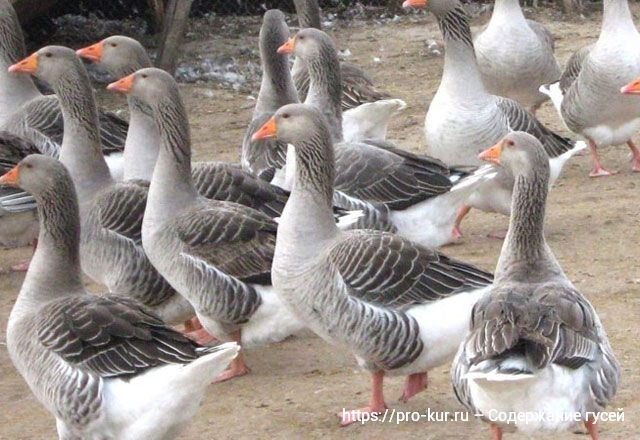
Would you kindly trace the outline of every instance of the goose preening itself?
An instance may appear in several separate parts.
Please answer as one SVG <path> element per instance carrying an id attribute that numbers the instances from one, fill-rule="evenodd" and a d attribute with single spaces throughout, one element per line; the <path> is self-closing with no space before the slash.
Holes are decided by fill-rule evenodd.
<path id="1" fill-rule="evenodd" d="M 373 80 L 360 68 L 352 63 L 342 62 L 341 67 L 342 72 L 341 81 L 342 86 L 341 103 L 342 109 L 346 111 L 364 104 L 388 99 L 389 95 L 376 89 Z M 321 15 L 318 0 L 294 0 L 294 4 L 300 29 L 314 28 L 322 31 Z M 301 101 L 305 100 L 309 90 L 310 80 L 308 69 L 304 61 L 296 58 L 292 70 L 293 79 Z"/>
<path id="2" fill-rule="evenodd" d="M 194 187 L 191 171 L 190 129 L 184 105 L 175 81 L 167 72 L 153 68 L 145 68 L 112 84 L 108 88 L 125 94 L 143 106 L 156 123 L 161 139 L 161 146 L 151 181 L 142 226 L 142 243 L 149 260 L 169 282 L 193 307 L 205 331 L 197 333 L 203 343 L 211 339 L 211 335 L 221 340 L 233 340 L 246 345 L 279 341 L 304 328 L 303 324 L 293 317 L 271 287 L 270 272 L 276 237 L 277 224 L 271 217 L 249 207 L 231 202 L 212 200 L 202 197 Z M 217 378 L 218 382 L 248 373 L 248 371 L 241 354 L 232 362 L 230 369 Z"/>
<path id="3" fill-rule="evenodd" d="M 481 153 L 480 158 L 508 169 L 514 176 L 513 204 L 508 233 L 496 268 L 494 284 L 475 305 L 471 316 L 469 332 L 461 345 L 452 368 L 453 386 L 458 399 L 472 414 L 481 414 L 484 420 L 491 423 L 492 440 L 501 440 L 503 428 L 514 427 L 530 435 L 537 431 L 558 431 L 570 429 L 578 422 L 583 422 L 593 440 L 598 440 L 596 420 L 587 417 L 602 411 L 615 395 L 620 378 L 620 367 L 610 347 L 606 333 L 594 308 L 567 278 L 545 240 L 543 226 L 550 171 L 548 161 L 540 142 L 526 133 L 516 132 L 508 135 L 495 146 Z M 498 419 L 498 414 L 535 414 L 537 418 L 525 421 L 519 417 L 509 425 Z"/>
<path id="4" fill-rule="evenodd" d="M 595 44 L 582 48 L 571 57 L 559 82 L 542 87 L 541 90 L 549 94 L 559 110 L 560 116 L 569 130 L 584 137 L 587 141 L 590 149 L 592 161 L 591 177 L 609 176 L 613 173 L 602 166 L 598 153 L 597 148 L 626 143 L 631 151 L 631 171 L 640 172 L 640 151 L 633 141 L 632 136 L 640 130 L 640 101 L 632 97 L 620 95 L 620 88 L 640 75 L 640 36 L 634 24 L 627 0 L 604 0 L 602 25 L 599 37 Z"/>
<path id="5" fill-rule="evenodd" d="M 387 221 L 399 235 L 428 247 L 436 248 L 453 240 L 452 231 L 458 210 L 483 182 L 491 180 L 495 175 L 491 169 L 478 170 L 470 175 L 469 169 L 451 168 L 438 160 L 405 151 L 388 142 L 365 140 L 357 142 L 345 141 L 342 122 L 340 67 L 335 47 L 329 35 L 316 29 L 310 28 L 301 31 L 277 50 L 284 54 L 294 54 L 306 64 L 310 78 L 309 94 L 304 102 L 319 109 L 328 120 L 335 149 L 335 193 L 347 195 L 341 199 L 357 199 L 380 206 L 381 213 L 378 217 Z M 287 156 L 287 170 L 296 166 L 293 154 Z M 370 227 L 366 228 L 386 230 L 382 227 Z M 340 201 L 333 200 L 340 207 Z"/>
<path id="6" fill-rule="evenodd" d="M 80 214 L 73 181 L 64 166 L 55 159 L 40 155 L 30 155 L 14 169 L 0 178 L 0 184 L 16 186 L 28 191 L 37 200 L 40 223 L 39 243 L 15 304 L 9 316 L 6 341 L 9 354 L 15 366 L 39 401 L 55 418 L 59 439 L 81 439 L 91 440 L 114 439 L 173 439 L 189 421 L 199 406 L 208 383 L 226 367 L 238 353 L 239 348 L 234 342 L 212 347 L 202 347 L 164 324 L 159 318 L 134 301 L 120 297 L 90 295 L 84 288 L 80 266 Z"/>
<path id="7" fill-rule="evenodd" d="M 444 66 L 441 82 L 427 112 L 425 120 L 425 133 L 428 154 L 450 165 L 478 165 L 477 152 L 494 144 L 511 131 L 524 131 L 533 135 L 540 140 L 550 160 L 551 172 L 550 186 L 554 183 L 567 160 L 587 146 L 583 141 L 574 142 L 551 131 L 516 101 L 489 93 L 484 86 L 476 58 L 467 15 L 460 0 L 406 0 L 402 6 L 426 8 L 436 16 L 443 36 L 445 47 Z M 509 215 L 513 180 L 502 168 L 497 178 L 488 181 L 480 187 L 460 212 L 455 227 L 455 234 L 460 236 L 460 223 L 471 207 L 491 212 L 496 212 Z"/>
<path id="8" fill-rule="evenodd" d="M 402 401 L 425 389 L 428 371 L 452 358 L 467 329 L 471 309 L 492 281 L 492 275 L 465 263 L 457 261 L 391 233 L 371 230 L 339 231 L 332 219 L 332 205 L 335 168 L 331 132 L 325 116 L 313 106 L 302 104 L 290 104 L 280 109 L 254 136 L 255 140 L 271 138 L 294 145 L 296 164 L 293 189 L 279 223 L 271 276 L 277 293 L 298 318 L 329 343 L 348 350 L 356 356 L 359 364 L 371 374 L 373 388 L 370 402 L 361 412 L 380 413 L 386 408 L 382 387 L 384 375 L 407 375 Z M 356 413 L 346 412 L 341 416 L 343 425 L 358 420 Z"/>
<path id="9" fill-rule="evenodd" d="M 496 0 L 490 21 L 475 37 L 473 41 L 477 60 L 483 83 L 487 91 L 492 94 L 506 97 L 518 102 L 533 114 L 549 97 L 538 90 L 541 85 L 558 81 L 561 73 L 558 63 L 554 56 L 554 38 L 547 29 L 539 23 L 526 19 L 521 8 L 518 0 Z"/>
<path id="10" fill-rule="evenodd" d="M 22 59 L 27 55 L 21 27 L 14 9 L 8 0 L 0 0 L 0 38 L 2 42 L 0 46 L 0 127 L 33 142 L 43 154 L 58 157 L 63 137 L 63 119 L 59 100 L 55 95 L 43 96 L 29 76 L 11 73 L 10 66 Z M 105 156 L 115 177 L 121 180 L 122 174 L 122 151 L 127 131 L 127 123 L 112 113 L 99 111 L 100 127 L 100 136 Z"/>

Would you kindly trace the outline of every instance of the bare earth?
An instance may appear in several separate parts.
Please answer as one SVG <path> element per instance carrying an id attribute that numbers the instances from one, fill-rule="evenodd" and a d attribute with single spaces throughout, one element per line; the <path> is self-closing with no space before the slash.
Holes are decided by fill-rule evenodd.
<path id="1" fill-rule="evenodd" d="M 369 378 L 357 369 L 353 357 L 308 334 L 271 346 L 247 351 L 251 374 L 233 381 L 209 387 L 202 408 L 182 438 L 216 438 L 227 439 L 262 438 L 402 438 L 413 436 L 428 439 L 488 438 L 487 426 L 474 420 L 455 423 L 378 423 L 340 428 L 334 414 L 344 408 L 360 407 L 368 401 Z M 603 439 L 639 439 L 640 399 L 632 394 L 640 388 L 640 346 L 637 342 L 640 307 L 640 279 L 637 242 L 640 225 L 640 176 L 629 173 L 628 151 L 624 146 L 603 150 L 603 163 L 622 172 L 617 176 L 595 180 L 588 177 L 589 157 L 576 157 L 566 167 L 548 202 L 546 237 L 570 279 L 595 304 L 623 368 L 622 385 L 610 409 L 624 408 L 625 421 L 601 424 Z M 363 22 L 334 26 L 333 33 L 341 48 L 350 48 L 353 61 L 364 67 L 385 90 L 407 101 L 409 108 L 395 120 L 389 136 L 404 148 L 424 152 L 422 129 L 426 106 L 436 89 L 442 69 L 442 57 L 426 55 L 425 39 L 442 40 L 431 15 L 379 25 Z M 206 84 L 183 86 L 182 91 L 190 112 L 196 160 L 214 159 L 237 161 L 242 133 L 251 116 L 246 94 Z M 0 439 L 55 439 L 55 421 L 36 401 L 11 364 L 4 344 L 6 321 L 24 276 L 20 274 L 0 274 Z M 473 211 L 466 223 L 463 243 L 445 248 L 445 252 L 493 271 L 502 243 L 485 237 L 488 232 L 507 226 L 507 218 Z M 387 403 L 397 411 L 461 411 L 451 389 L 447 364 L 430 373 L 430 388 L 405 405 L 397 401 L 402 389 L 402 378 L 389 378 L 386 382 Z M 596 39 L 599 29 L 600 13 L 579 22 L 562 22 L 546 13 L 534 18 L 547 23 L 558 39 L 556 53 L 563 63 L 575 49 Z M 214 29 L 206 42 L 201 40 L 186 44 L 187 54 L 206 46 L 217 52 L 242 44 L 256 44 L 257 26 L 235 37 L 217 37 Z M 565 130 L 550 104 L 546 104 L 538 116 L 555 130 Z M 31 254 L 29 248 L 0 252 L 0 268 Z M 578 434 L 566 433 L 540 437 L 552 439 L 586 438 Z M 124 102 L 100 95 L 115 107 L 124 107 Z M 525 439 L 519 435 L 508 435 L 507 439 Z M 91 290 L 100 291 L 100 286 L 90 285 Z"/>

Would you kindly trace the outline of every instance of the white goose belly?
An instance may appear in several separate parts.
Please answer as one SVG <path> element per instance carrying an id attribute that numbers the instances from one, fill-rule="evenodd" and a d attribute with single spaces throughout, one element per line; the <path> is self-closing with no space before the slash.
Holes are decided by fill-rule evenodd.
<path id="1" fill-rule="evenodd" d="M 466 106 L 456 105 L 456 98 L 451 98 L 439 90 L 436 94 L 430 106 L 425 119 L 425 134 L 427 146 L 427 154 L 441 160 L 450 166 L 459 165 L 480 166 L 481 162 L 477 157 L 480 152 L 498 142 L 508 132 L 496 115 L 496 109 L 492 101 L 483 99 L 479 102 L 465 102 Z"/>
<path id="2" fill-rule="evenodd" d="M 584 366 L 576 370 L 556 365 L 552 365 L 524 379 L 509 381 L 483 381 L 481 387 L 472 379 L 468 380 L 469 391 L 475 408 L 487 418 L 498 423 L 503 420 L 497 419 L 513 413 L 525 419 L 528 414 L 530 420 L 517 420 L 508 424 L 504 423 L 500 424 L 508 430 L 517 430 L 530 434 L 540 431 L 564 431 L 570 429 L 578 422 L 584 421 L 591 397 L 588 378 L 588 367 Z M 575 412 L 581 413 L 580 419 L 576 420 Z"/>
<path id="3" fill-rule="evenodd" d="M 451 361 L 455 355 L 468 330 L 472 309 L 476 302 L 483 296 L 490 286 L 472 290 L 447 297 L 441 300 L 426 304 L 415 306 L 407 310 L 407 314 L 416 319 L 420 328 L 420 337 L 424 345 L 424 350 L 414 361 L 400 368 L 388 372 L 389 375 L 404 375 L 425 372 Z"/>

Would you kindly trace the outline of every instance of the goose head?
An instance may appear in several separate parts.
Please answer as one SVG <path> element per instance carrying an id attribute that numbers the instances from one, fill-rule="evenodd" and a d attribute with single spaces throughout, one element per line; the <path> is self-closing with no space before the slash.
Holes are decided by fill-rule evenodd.
<path id="1" fill-rule="evenodd" d="M 314 28 L 308 28 L 300 31 L 292 38 L 278 48 L 278 53 L 283 54 L 292 54 L 306 61 L 314 59 L 324 59 L 323 54 L 328 50 L 336 51 L 334 44 L 331 38 L 324 32 Z"/>
<path id="2" fill-rule="evenodd" d="M 120 78 L 130 74 L 142 68 L 150 67 L 152 65 L 146 51 L 139 41 L 125 36 L 115 35 L 104 39 L 97 43 L 77 50 L 76 53 L 80 57 L 100 65 L 115 77 Z"/>
<path id="3" fill-rule="evenodd" d="M 321 112 L 312 106 L 304 104 L 289 104 L 280 108 L 252 137 L 252 141 L 255 141 L 273 138 L 285 143 L 295 145 L 297 150 L 300 146 L 307 144 L 309 141 L 329 139 L 330 136 L 328 131 L 326 119 Z"/>
<path id="4" fill-rule="evenodd" d="M 8 68 L 9 72 L 16 73 L 24 73 L 32 75 L 48 83 L 53 86 L 61 79 L 68 77 L 69 72 L 82 71 L 83 69 L 82 63 L 73 50 L 69 48 L 61 46 L 45 46 L 24 59 L 12 65 Z"/>
<path id="5" fill-rule="evenodd" d="M 117 81 L 112 83 L 107 86 L 108 90 L 124 94 L 135 99 L 137 103 L 141 104 L 153 111 L 162 109 L 164 103 L 180 100 L 177 84 L 171 75 L 162 69 L 154 68 L 144 68 Z"/>
<path id="6" fill-rule="evenodd" d="M 504 168 L 515 176 L 524 175 L 529 175 L 546 170 L 548 175 L 549 169 L 549 160 L 540 142 L 533 136 L 524 132 L 511 132 L 498 143 L 479 154 L 478 158 Z"/>
<path id="7" fill-rule="evenodd" d="M 70 181 L 70 176 L 66 168 L 57 160 L 51 157 L 38 154 L 34 154 L 26 157 L 17 165 L 0 178 L 0 184 L 23 189 L 31 194 L 37 199 L 42 195 L 55 191 L 63 186 L 68 186 L 65 182 Z"/>

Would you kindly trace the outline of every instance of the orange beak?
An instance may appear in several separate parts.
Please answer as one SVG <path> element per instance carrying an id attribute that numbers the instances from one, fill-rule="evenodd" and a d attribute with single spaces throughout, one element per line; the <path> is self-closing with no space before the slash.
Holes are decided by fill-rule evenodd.
<path id="1" fill-rule="evenodd" d="M 503 146 L 504 140 L 502 140 L 490 148 L 485 150 L 479 154 L 478 159 L 482 160 L 496 164 L 500 165 L 500 158 Z"/>
<path id="2" fill-rule="evenodd" d="M 640 78 L 637 79 L 629 83 L 621 88 L 620 91 L 623 94 L 640 94 Z"/>
<path id="3" fill-rule="evenodd" d="M 37 71 L 38 61 L 38 57 L 36 52 L 26 58 L 12 65 L 7 70 L 12 73 L 24 73 L 33 74 Z"/>
<path id="4" fill-rule="evenodd" d="M 133 84 L 135 74 L 132 74 L 108 85 L 107 88 L 108 90 L 124 94 L 128 94 L 131 92 Z"/>
<path id="5" fill-rule="evenodd" d="M 427 4 L 427 0 L 405 0 L 402 4 L 403 9 L 404 8 L 416 8 L 420 9 L 425 8 Z"/>
<path id="6" fill-rule="evenodd" d="M 280 54 L 286 54 L 288 55 L 293 54 L 295 46 L 295 39 L 293 38 L 289 38 L 287 42 L 282 45 L 277 49 L 277 53 Z"/>
<path id="7" fill-rule="evenodd" d="M 7 173 L 0 177 L 0 184 L 9 186 L 18 187 L 18 181 L 19 175 L 20 165 L 17 165 L 9 171 Z"/>
<path id="8" fill-rule="evenodd" d="M 253 142 L 266 139 L 274 138 L 277 134 L 277 130 L 276 123 L 274 117 L 272 117 L 254 133 L 251 139 Z"/>
<path id="9" fill-rule="evenodd" d="M 100 63 L 103 53 L 103 49 L 104 45 L 102 41 L 100 42 L 77 50 L 76 54 L 81 57 L 89 60 L 96 63 Z"/>

